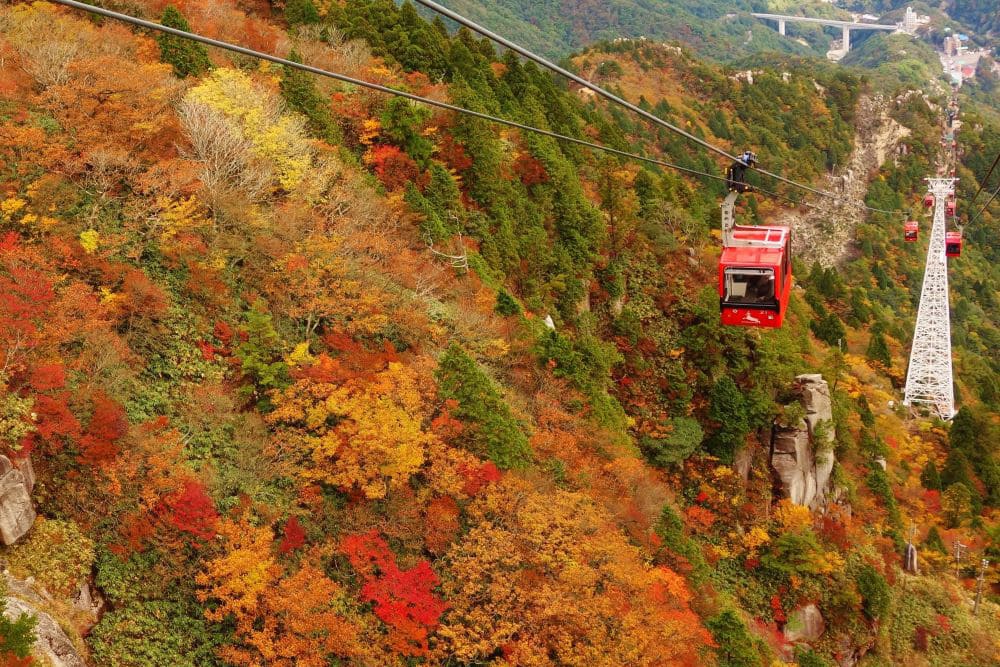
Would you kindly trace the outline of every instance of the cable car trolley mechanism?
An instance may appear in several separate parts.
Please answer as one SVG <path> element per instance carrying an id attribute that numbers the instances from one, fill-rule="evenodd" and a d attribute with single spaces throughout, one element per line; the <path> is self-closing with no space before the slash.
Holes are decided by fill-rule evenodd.
<path id="1" fill-rule="evenodd" d="M 722 205 L 722 227 L 723 249 L 720 260 L 718 277 L 722 325 L 780 328 L 787 309 L 791 289 L 790 228 L 783 226 L 741 226 L 735 224 L 735 203 L 739 194 L 753 189 L 745 180 L 746 169 L 755 167 L 757 160 L 755 153 L 748 151 L 742 155 L 742 161 L 734 162 L 727 170 L 726 179 L 729 192 Z"/>

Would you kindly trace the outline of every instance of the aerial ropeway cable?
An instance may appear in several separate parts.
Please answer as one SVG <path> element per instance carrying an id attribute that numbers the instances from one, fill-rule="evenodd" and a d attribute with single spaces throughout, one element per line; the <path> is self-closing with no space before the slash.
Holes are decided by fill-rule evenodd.
<path id="1" fill-rule="evenodd" d="M 711 151 L 729 159 L 747 166 L 740 156 L 733 155 L 722 148 L 714 145 L 670 123 L 564 68 L 499 35 L 432 0 L 415 0 L 420 4 L 452 20 L 542 66 L 569 79 L 603 97 L 633 112 L 650 121 L 682 136 Z M 835 194 L 817 189 L 762 169 L 757 169 L 763 174 L 797 188 L 828 198 L 838 198 Z"/>
<path id="2" fill-rule="evenodd" d="M 73 0 L 50 0 L 55 3 L 121 21 L 135 26 L 166 33 L 214 47 L 330 78 L 346 83 L 407 99 L 434 107 L 478 118 L 490 122 L 511 127 L 629 159 L 645 162 L 699 177 L 726 182 L 726 177 L 692 169 L 658 159 L 620 150 L 562 134 L 443 102 L 301 63 L 208 37 Z M 798 202 L 778 193 L 754 187 L 753 190 L 763 195 L 788 201 L 800 206 L 823 210 L 817 206 L 804 202 Z"/>
<path id="3" fill-rule="evenodd" d="M 983 191 L 998 163 L 1000 163 L 1000 153 L 998 153 L 984 178 L 980 183 L 976 192 L 969 202 L 970 208 L 974 203 L 979 194 Z"/>
<path id="4" fill-rule="evenodd" d="M 999 185 L 990 198 L 986 203 L 970 220 L 968 224 L 972 224 L 974 222 L 985 212 L 1000 193 L 1000 187 Z"/>
<path id="5" fill-rule="evenodd" d="M 749 151 L 734 157 L 696 137 L 691 138 L 718 153 L 731 157 L 733 161 L 724 176 L 698 171 L 657 159 L 628 152 L 413 94 L 240 46 L 73 0 L 51 0 L 56 3 L 127 23 L 139 27 L 168 34 L 317 75 L 498 124 L 519 129 L 626 158 L 646 162 L 703 178 L 725 181 L 730 192 L 723 206 L 724 250 L 719 266 L 719 291 L 724 323 L 746 326 L 780 327 L 786 310 L 791 282 L 790 228 L 786 227 L 735 226 L 732 218 L 736 193 L 753 191 L 799 205 L 823 211 L 823 207 L 796 201 L 784 195 L 753 186 L 745 181 L 746 170 L 756 167 L 756 155 Z M 828 197 L 835 196 L 765 172 L 783 181 Z M 864 206 L 867 210 L 894 213 Z"/>

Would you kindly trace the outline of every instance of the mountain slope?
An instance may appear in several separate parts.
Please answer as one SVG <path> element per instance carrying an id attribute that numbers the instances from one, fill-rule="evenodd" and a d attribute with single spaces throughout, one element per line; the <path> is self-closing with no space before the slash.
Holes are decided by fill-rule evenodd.
<path id="1" fill-rule="evenodd" d="M 95 665 L 342 665 L 571 664 L 754 665 L 867 661 L 994 665 L 998 617 L 990 594 L 978 618 L 968 610 L 969 571 L 953 577 L 943 544 L 960 539 L 977 555 L 998 548 L 996 478 L 990 476 L 997 420 L 969 394 L 956 425 L 907 420 L 893 400 L 919 259 L 888 220 L 874 216 L 859 228 L 860 257 L 842 269 L 795 266 L 799 282 L 784 329 L 764 331 L 719 326 L 717 217 L 722 186 L 274 66 L 153 36 L 42 3 L 0 6 L 0 161 L 0 445 L 22 467 L 33 461 L 39 522 L 2 556 L 16 578 L 32 577 L 60 607 L 96 587 L 107 604 L 104 614 L 67 612 Z M 464 32 L 451 35 L 390 0 L 286 4 L 279 18 L 269 3 L 189 0 L 168 11 L 163 0 L 138 0 L 131 12 L 395 87 L 719 174 L 723 165 L 671 135 L 643 124 Z M 869 90 L 853 73 L 795 58 L 756 72 L 753 84 L 671 47 L 636 41 L 587 50 L 578 65 L 629 89 L 648 108 L 714 141 L 761 146 L 769 167 L 813 183 L 852 149 L 857 101 Z M 830 504 L 823 510 L 793 504 L 773 478 L 772 438 L 804 420 L 796 375 L 824 374 L 831 413 L 797 432 L 830 467 Z M 937 117 L 919 95 L 891 110 L 922 142 L 872 180 L 871 204 L 912 206 L 936 147 Z M 912 521 L 926 576 L 902 575 L 900 554 Z M 747 194 L 740 219 L 766 222 L 785 204 Z M 989 262 L 964 264 L 959 289 L 993 289 Z M 803 637 L 797 620 L 824 618 L 825 632 Z"/>
<path id="2" fill-rule="evenodd" d="M 606 2 L 562 0 L 506 0 L 498 1 L 450 0 L 443 3 L 451 9 L 544 55 L 558 58 L 598 41 L 642 37 L 667 41 L 675 40 L 692 48 L 704 57 L 716 60 L 730 60 L 761 51 L 806 53 L 810 50 L 750 17 L 751 2 L 706 2 L 698 0 L 667 2 L 660 0 L 613 0 Z"/>

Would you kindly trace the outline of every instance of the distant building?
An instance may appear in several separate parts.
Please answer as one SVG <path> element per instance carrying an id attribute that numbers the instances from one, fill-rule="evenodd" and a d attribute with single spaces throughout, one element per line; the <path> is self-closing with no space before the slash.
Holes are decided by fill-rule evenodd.
<path id="1" fill-rule="evenodd" d="M 902 23 L 899 25 L 901 30 L 906 33 L 913 35 L 921 25 L 928 25 L 930 22 L 930 15 L 918 15 L 911 7 L 907 7 Z"/>

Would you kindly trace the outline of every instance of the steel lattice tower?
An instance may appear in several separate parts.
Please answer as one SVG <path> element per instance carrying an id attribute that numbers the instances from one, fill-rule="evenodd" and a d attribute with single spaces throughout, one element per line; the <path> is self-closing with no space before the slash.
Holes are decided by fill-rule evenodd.
<path id="1" fill-rule="evenodd" d="M 905 388 L 904 405 L 926 404 L 946 421 L 954 416 L 954 403 L 950 333 L 949 297 L 945 243 L 946 222 L 945 215 L 945 202 L 950 193 L 954 191 L 955 178 L 928 178 L 928 189 L 935 198 L 933 221 Z"/>

